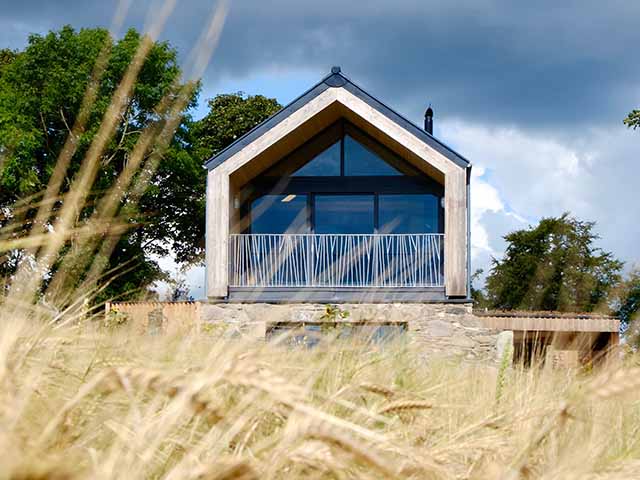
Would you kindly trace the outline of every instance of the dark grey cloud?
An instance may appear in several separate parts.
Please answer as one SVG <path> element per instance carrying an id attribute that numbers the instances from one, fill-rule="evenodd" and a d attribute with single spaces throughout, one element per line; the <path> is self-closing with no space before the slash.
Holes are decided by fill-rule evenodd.
<path id="1" fill-rule="evenodd" d="M 483 122 L 509 123 L 538 128 L 619 122 L 640 97 L 640 67 L 634 47 L 640 43 L 640 2 L 624 0 L 600 1 L 581 0 L 528 2 L 467 0 L 452 2 L 413 0 L 347 2 L 343 0 L 307 1 L 291 0 L 233 1 L 228 19 L 215 60 L 205 76 L 205 83 L 215 83 L 221 76 L 246 77 L 266 69 L 291 68 L 324 72 L 337 63 L 356 81 L 416 120 L 429 100 L 438 107 L 437 114 Z M 76 0 L 11 2 L 2 6 L 0 42 L 16 47 L 24 43 L 26 30 L 43 31 L 69 23 L 77 27 L 109 24 L 117 2 Z M 216 2 L 209 0 L 180 0 L 162 35 L 186 55 Z M 127 23 L 141 28 L 148 11 L 157 9 L 160 1 L 133 1 Z"/>
<path id="2" fill-rule="evenodd" d="M 490 1 L 444 2 L 428 1 L 360 2 L 348 5 L 343 1 L 312 2 L 313 7 L 301 6 L 300 2 L 280 0 L 255 4 L 241 3 L 232 10 L 220 53 L 222 68 L 241 74 L 275 64 L 315 67 L 340 63 L 349 75 L 414 118 L 419 118 L 425 102 L 432 101 L 443 114 L 475 120 L 552 128 L 559 124 L 590 124 L 620 120 L 630 107 L 629 100 L 639 100 L 640 63 L 636 59 L 633 47 L 640 39 L 637 22 L 640 17 L 640 3 L 624 1 L 600 2 L 583 1 L 563 2 L 549 1 L 537 2 Z"/>
<path id="3" fill-rule="evenodd" d="M 271 93 L 260 89 L 275 77 L 289 74 L 318 79 L 337 63 L 357 83 L 417 123 L 428 101 L 434 104 L 436 112 L 436 133 L 474 161 L 477 170 L 487 169 L 476 197 L 478 250 L 476 267 L 486 267 L 490 255 L 497 254 L 505 247 L 500 237 L 519 225 L 523 227 L 542 216 L 557 215 L 568 209 L 585 219 L 598 221 L 603 246 L 630 262 L 639 261 L 636 242 L 640 234 L 640 203 L 637 198 L 640 134 L 625 130 L 622 120 L 633 107 L 640 108 L 640 63 L 638 59 L 640 2 L 632 0 L 542 0 L 535 2 L 504 0 L 369 0 L 363 1 L 233 0 L 218 50 L 202 82 L 208 95 L 217 88 L 234 89 L 234 82 L 257 87 L 251 93 Z M 76 27 L 108 26 L 118 3 L 114 0 L 0 1 L 0 46 L 23 48 L 28 32 L 42 33 L 69 23 Z M 161 37 L 176 47 L 184 59 L 216 5 L 214 0 L 180 0 Z M 156 12 L 162 0 L 133 0 L 125 26 L 142 27 L 149 11 Z"/>

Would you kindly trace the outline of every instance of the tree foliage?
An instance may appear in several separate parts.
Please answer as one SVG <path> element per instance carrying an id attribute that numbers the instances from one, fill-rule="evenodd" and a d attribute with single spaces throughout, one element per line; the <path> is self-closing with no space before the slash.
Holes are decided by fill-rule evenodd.
<path id="1" fill-rule="evenodd" d="M 537 310 L 580 311 L 590 312 L 599 309 L 607 309 L 608 292 L 619 282 L 622 263 L 614 258 L 612 254 L 593 246 L 598 237 L 593 231 L 594 223 L 577 220 L 567 213 L 557 218 L 545 218 L 534 228 L 519 230 L 505 236 L 508 245 L 504 258 L 500 260 L 494 259 L 486 284 L 488 304 L 493 308 Z"/>
<path id="2" fill-rule="evenodd" d="M 209 113 L 195 125 L 194 134 L 196 141 L 196 150 L 199 157 L 208 158 L 216 154 L 280 109 L 281 105 L 274 99 L 259 95 L 251 96 L 241 92 L 229 94 L 221 94 L 208 101 Z"/>
<path id="3" fill-rule="evenodd" d="M 471 287 L 470 295 L 476 308 L 484 309 L 489 307 L 487 298 L 484 291 L 480 288 L 476 288 L 477 283 L 484 272 L 484 269 L 476 269 L 474 273 L 472 274 L 470 279 L 471 281 L 470 287 Z"/>
<path id="4" fill-rule="evenodd" d="M 9 235 L 23 236 L 32 230 L 39 195 L 46 188 L 62 148 L 72 129 L 99 58 L 106 53 L 107 59 L 87 121 L 77 140 L 77 148 L 65 176 L 60 193 L 67 191 L 79 169 L 116 90 L 142 39 L 138 32 L 130 30 L 119 40 L 111 39 L 107 30 L 99 28 L 75 30 L 67 26 L 44 35 L 31 35 L 24 51 L 0 50 L 0 214 L 0 229 L 12 223 Z M 182 120 L 173 139 L 164 151 L 143 195 L 133 202 L 128 194 L 124 196 L 117 215 L 133 226 L 119 240 L 112 254 L 102 261 L 106 272 L 123 265 L 129 269 L 125 275 L 113 275 L 103 296 L 124 298 L 132 296 L 164 275 L 154 258 L 175 252 L 180 263 L 192 263 L 201 260 L 204 250 L 205 196 L 206 171 L 201 167 L 204 160 L 220 150 L 280 108 L 275 100 L 238 94 L 220 95 L 209 102 L 211 112 L 200 121 L 193 121 L 189 113 L 197 101 L 197 87 L 182 114 Z M 145 128 L 161 125 L 165 118 L 158 108 L 160 101 L 177 90 L 180 74 L 176 51 L 167 43 L 155 42 L 147 56 L 112 139 L 103 153 L 87 206 L 77 220 L 81 222 L 93 213 L 93 204 L 110 188 L 127 163 L 133 149 Z M 21 251 L 14 251 L 0 259 L 0 276 L 11 276 L 21 258 Z M 58 200 L 47 223 L 52 225 L 63 202 Z M 84 273 L 82 266 L 74 275 L 80 279 Z M 92 250 L 86 256 L 96 255 Z"/>
<path id="5" fill-rule="evenodd" d="M 5 156 L 0 177 L 0 206 L 9 209 L 18 202 L 30 204 L 29 200 L 45 189 L 63 146 L 74 124 L 100 52 L 107 51 L 108 57 L 87 122 L 77 141 L 78 148 L 71 161 L 62 185 L 62 193 L 68 189 L 83 160 L 117 88 L 141 41 L 141 35 L 134 30 L 129 30 L 122 39 L 115 42 L 104 28 L 76 30 L 67 26 L 58 31 L 42 35 L 31 35 L 25 50 L 14 55 L 6 54 L 0 79 L 0 142 Z M 162 276 L 161 271 L 149 254 L 165 254 L 168 248 L 183 240 L 172 217 L 158 207 L 168 187 L 167 177 L 180 176 L 185 163 L 191 164 L 191 172 L 197 163 L 196 158 L 190 155 L 178 133 L 162 160 L 159 172 L 139 204 L 125 212 L 130 223 L 143 225 L 123 235 L 111 257 L 105 260 L 107 271 L 120 264 L 135 263 L 136 267 L 125 277 L 113 278 L 112 293 L 135 292 Z M 89 200 L 96 200 L 110 187 L 125 165 L 144 128 L 159 120 L 156 107 L 162 98 L 168 94 L 180 75 L 176 51 L 166 43 L 155 43 L 148 54 L 113 137 L 103 154 Z M 34 207 L 18 219 L 22 228 L 15 235 L 23 235 L 33 227 Z M 8 274 L 17 266 L 6 262 L 3 273 Z M 79 221 L 91 214 L 93 208 L 84 208 Z M 57 203 L 48 222 L 53 222 L 61 202 Z M 5 223 L 17 219 L 11 214 L 4 218 Z M 190 183 L 201 180 L 197 175 L 188 179 Z M 128 203 L 125 195 L 123 206 Z"/>
<path id="6" fill-rule="evenodd" d="M 640 345 L 640 325 L 638 321 L 640 316 L 640 269 L 636 269 L 630 273 L 629 277 L 621 284 L 620 290 L 618 295 L 619 299 L 615 314 L 621 321 L 623 330 L 630 330 L 631 341 L 637 345 Z"/>
<path id="7" fill-rule="evenodd" d="M 625 125 L 626 125 L 630 128 L 637 129 L 635 128 L 640 128 L 640 109 L 633 109 L 629 114 L 624 121 Z"/>
<path id="8" fill-rule="evenodd" d="M 189 192 L 194 198 L 188 209 L 174 216 L 174 220 L 181 225 L 180 231 L 183 241 L 175 245 L 174 249 L 178 262 L 193 263 L 201 260 L 204 253 L 205 199 L 205 172 L 200 165 L 225 148 L 281 108 L 280 104 L 274 99 L 258 95 L 247 95 L 242 92 L 228 94 L 221 94 L 208 101 L 209 111 L 201 120 L 189 124 L 189 139 L 193 154 L 198 160 L 198 173 L 202 179 L 197 185 L 198 191 Z M 172 180 L 170 188 L 166 189 L 166 203 L 167 209 L 178 202 L 174 197 L 185 195 L 184 187 L 191 188 L 191 184 Z M 197 172 L 183 172 L 188 178 Z"/>
<path id="9" fill-rule="evenodd" d="M 17 55 L 15 51 L 8 49 L 0 49 L 0 77 L 2 76 L 3 72 L 8 66 L 10 64 L 14 61 Z"/>

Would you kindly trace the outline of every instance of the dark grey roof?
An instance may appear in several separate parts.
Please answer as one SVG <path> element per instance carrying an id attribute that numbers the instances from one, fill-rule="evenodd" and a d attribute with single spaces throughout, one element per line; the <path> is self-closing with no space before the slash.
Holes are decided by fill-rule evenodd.
<path id="1" fill-rule="evenodd" d="M 340 72 L 339 67 L 333 67 L 331 73 L 313 87 L 224 149 L 212 157 L 204 165 L 210 170 L 215 168 L 281 122 L 310 101 L 329 88 L 342 87 L 397 124 L 417 137 L 443 155 L 458 165 L 464 168 L 470 166 L 470 162 L 452 149 L 372 96 L 352 82 Z"/>

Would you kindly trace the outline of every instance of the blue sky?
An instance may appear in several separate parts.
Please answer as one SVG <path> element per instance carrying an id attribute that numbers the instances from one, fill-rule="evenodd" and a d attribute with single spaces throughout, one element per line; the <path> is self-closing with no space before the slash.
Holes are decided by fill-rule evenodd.
<path id="1" fill-rule="evenodd" d="M 375 96 L 418 124 L 429 102 L 435 109 L 435 134 L 473 162 L 473 268 L 486 268 L 492 256 L 500 256 L 504 248 L 503 235 L 516 228 L 525 227 L 543 217 L 570 211 L 581 219 L 596 221 L 601 245 L 631 265 L 639 263 L 640 209 L 639 195 L 640 133 L 625 128 L 621 121 L 632 108 L 640 108 L 640 63 L 638 59 L 640 2 L 624 0 L 595 1 L 581 0 L 518 2 L 503 0 L 460 0 L 453 2 L 422 0 L 370 0 L 365 2 L 278 0 L 265 1 L 232 0 L 227 21 L 212 61 L 204 76 L 202 102 L 217 93 L 240 91 L 263 94 L 287 103 L 318 81 L 334 65 L 340 65 L 344 73 Z M 109 26 L 117 4 L 116 0 L 0 1 L 0 47 L 22 48 L 29 32 L 42 33 L 69 23 L 75 27 Z M 183 59 L 207 21 L 216 2 L 200 0 L 180 0 L 160 37 L 176 47 Z M 123 26 L 143 27 L 147 14 L 158 10 L 161 0 L 131 2 Z M 188 276 L 197 297 L 201 294 L 202 270 L 193 270 Z"/>

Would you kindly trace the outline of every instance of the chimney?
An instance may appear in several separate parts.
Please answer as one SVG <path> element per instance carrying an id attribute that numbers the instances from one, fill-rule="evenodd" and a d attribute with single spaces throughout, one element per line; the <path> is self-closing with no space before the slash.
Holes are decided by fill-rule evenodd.
<path id="1" fill-rule="evenodd" d="M 424 128 L 426 132 L 432 135 L 433 133 L 433 111 L 431 107 L 431 105 L 429 105 L 429 106 L 425 113 Z"/>

